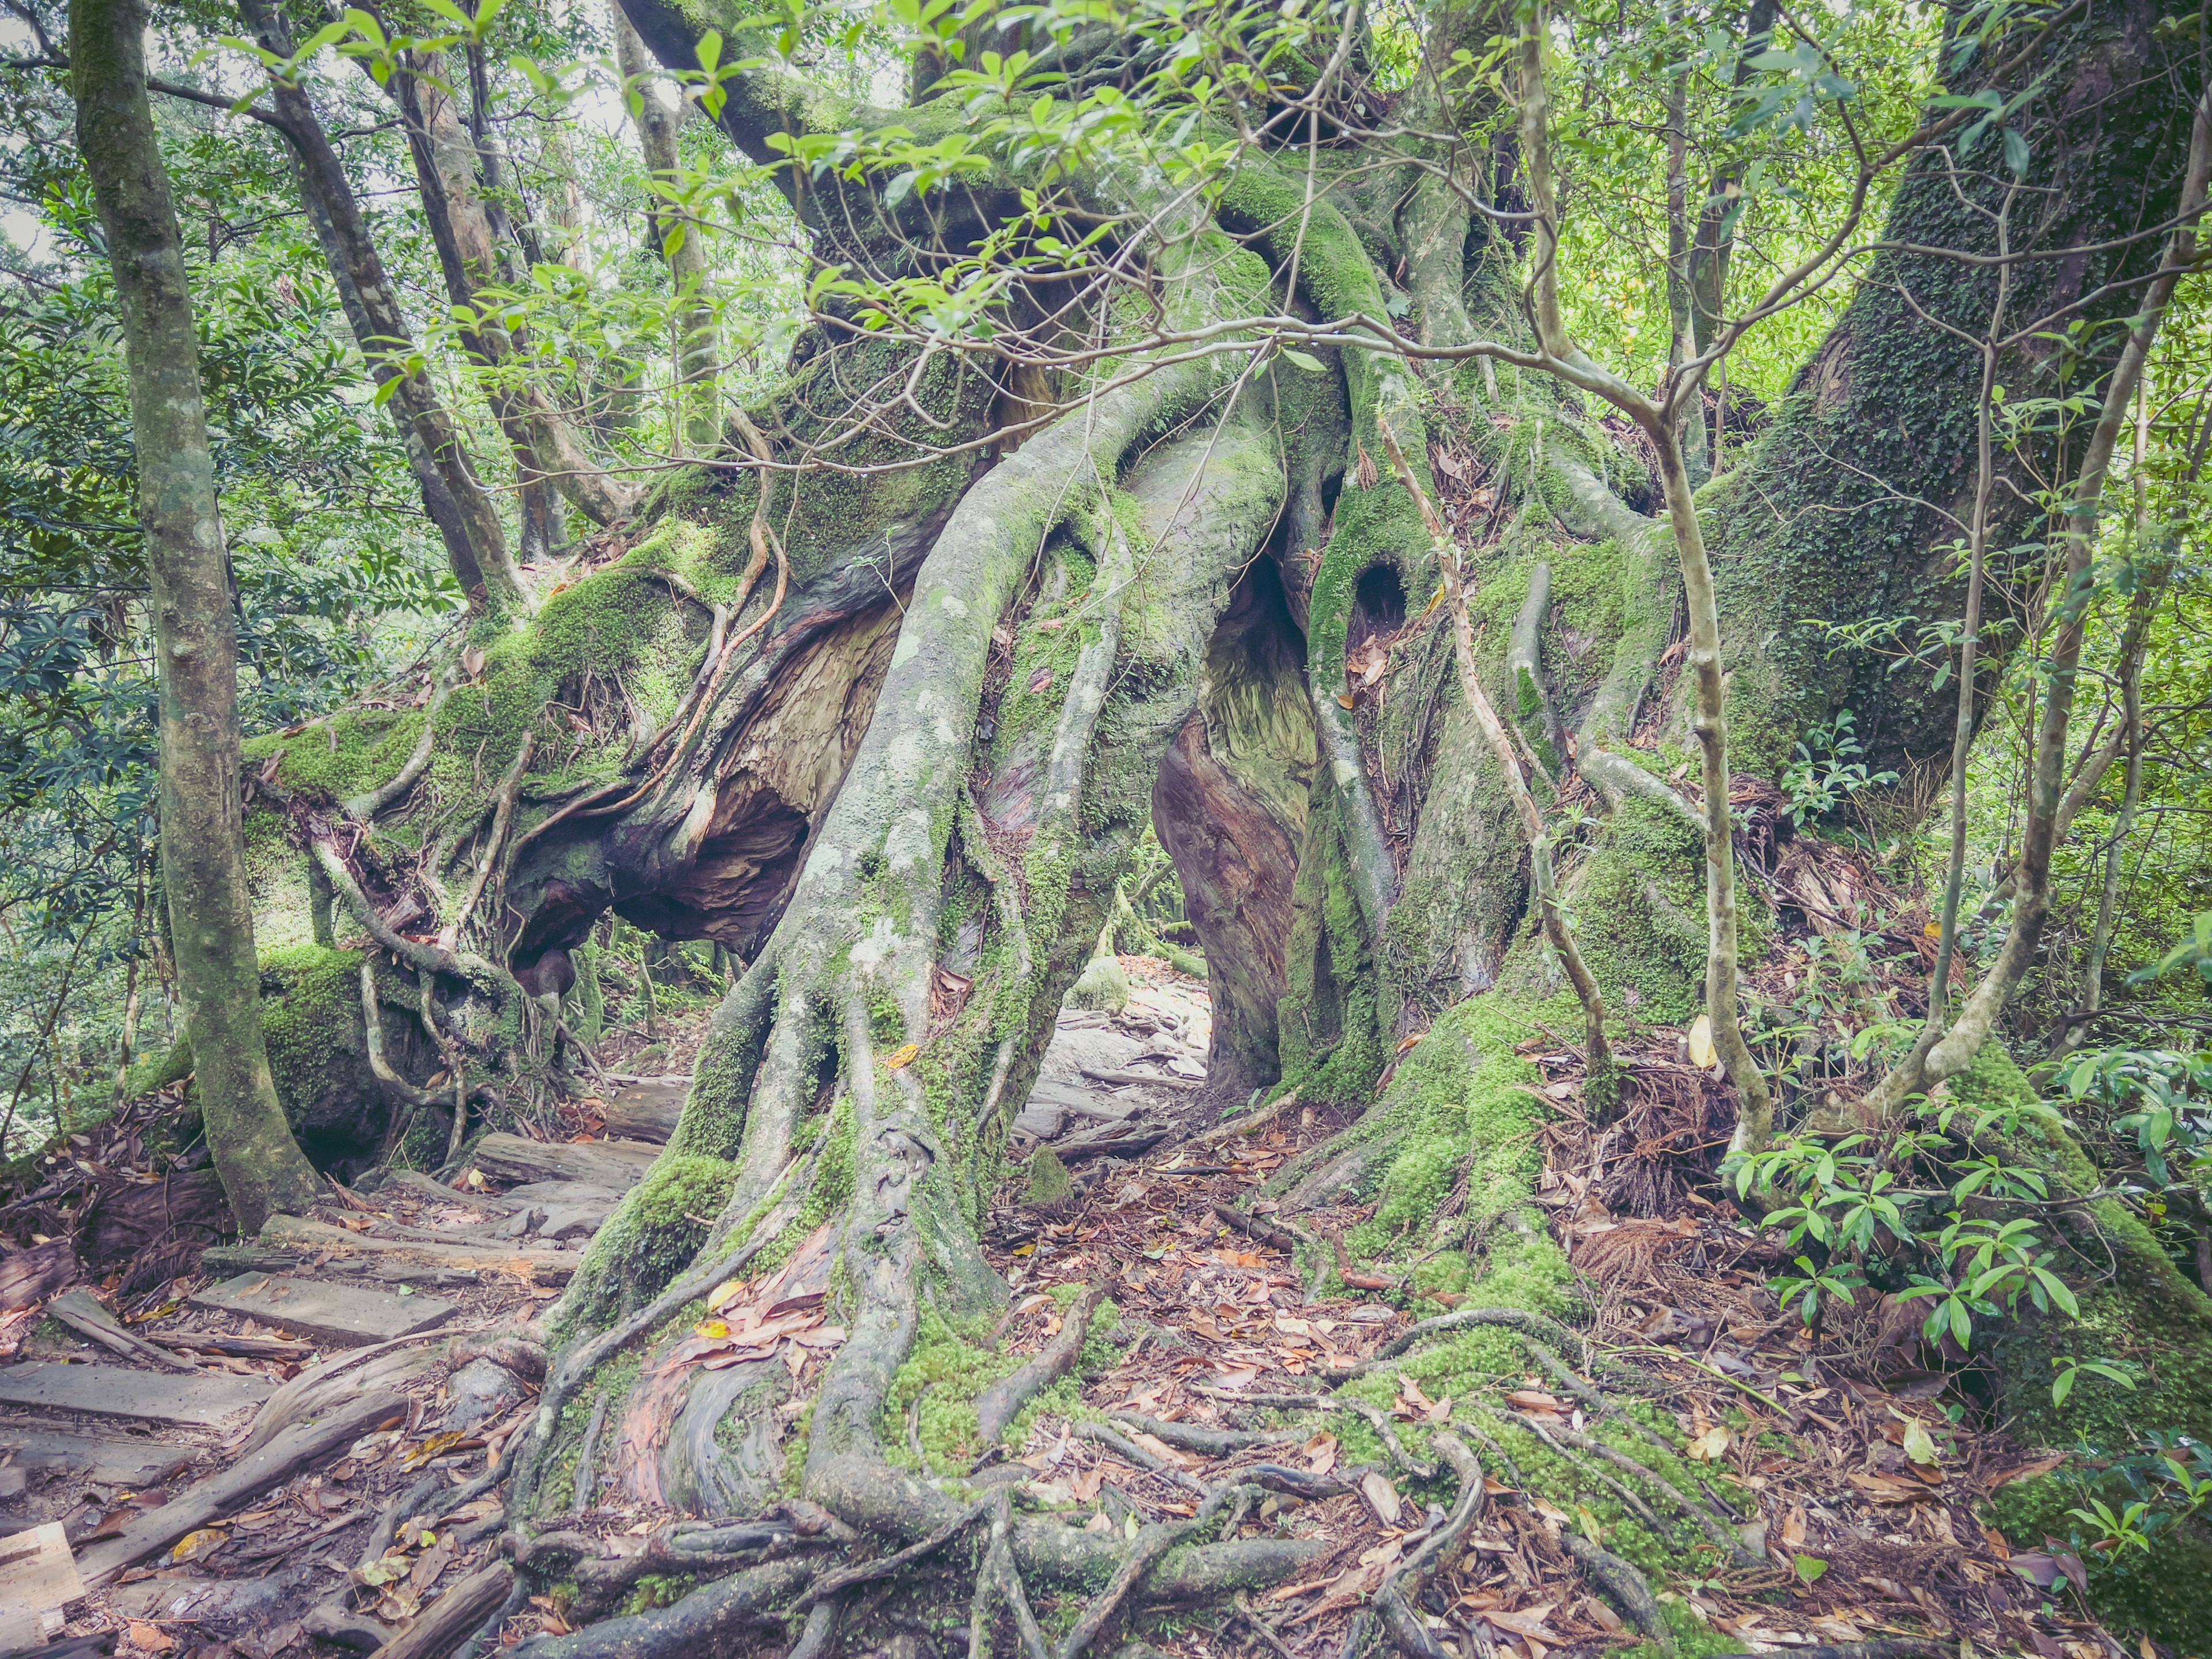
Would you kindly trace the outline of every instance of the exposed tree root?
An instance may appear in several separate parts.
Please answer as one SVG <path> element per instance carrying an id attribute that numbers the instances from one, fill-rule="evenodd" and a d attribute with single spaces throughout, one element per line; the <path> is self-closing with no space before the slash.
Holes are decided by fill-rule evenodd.
<path id="1" fill-rule="evenodd" d="M 1226 1203 L 1216 1201 L 1211 1207 L 1217 1217 L 1261 1241 L 1272 1245 L 1295 1258 L 1300 1246 L 1311 1246 L 1316 1242 L 1311 1237 L 1284 1225 L 1271 1223 Z"/>
<path id="2" fill-rule="evenodd" d="M 1595 1371 L 1603 1362 L 1584 1337 L 1545 1316 L 1512 1308 L 1463 1309 L 1418 1322 L 1391 1340 L 1372 1358 L 1334 1374 L 1340 1380 L 1351 1380 L 1387 1366 L 1429 1336 L 1485 1324 L 1509 1328 L 1545 1342 L 1582 1344 L 1585 1367 Z M 1616 1364 L 1613 1370 L 1624 1370 Z"/>
<path id="3" fill-rule="evenodd" d="M 1398 1437 L 1388 1413 L 1367 1401 L 1349 1398 L 1337 1398 L 1326 1402 L 1331 1409 L 1351 1411 L 1366 1419 L 1395 1462 L 1415 1478 L 1425 1480 L 1435 1478 L 1435 1464 L 1412 1457 Z"/>
<path id="4" fill-rule="evenodd" d="M 1513 1413 L 1511 1418 L 1534 1434 L 1580 1473 L 1608 1487 L 1634 1513 L 1662 1537 L 1667 1533 L 1665 1524 L 1643 1498 L 1624 1482 L 1604 1471 L 1592 1468 L 1571 1446 L 1587 1449 L 1594 1443 L 1579 1436 L 1568 1444 L 1562 1444 L 1540 1419 L 1526 1413 Z"/>
<path id="5" fill-rule="evenodd" d="M 437 717 L 453 684 L 450 673 L 439 674 L 425 713 L 424 726 L 414 750 L 400 770 L 383 784 L 345 802 L 342 809 L 347 817 L 363 825 L 407 793 L 427 769 L 436 748 Z"/>
<path id="6" fill-rule="evenodd" d="M 1011 1375 L 987 1387 L 976 1401 L 978 1432 L 986 1443 L 994 1443 L 1030 1400 L 1064 1376 L 1080 1356 L 1093 1312 L 1105 1294 L 1103 1284 L 1088 1285 L 1064 1316 L 1061 1329 L 1041 1352 Z"/>
<path id="7" fill-rule="evenodd" d="M 1663 1477 L 1603 1441 L 1565 1428 L 1540 1429 L 1531 1419 L 1521 1419 L 1548 1438 L 1555 1437 L 1567 1446 L 1602 1456 L 1631 1474 L 1647 1481 L 1683 1514 L 1706 1532 L 1708 1537 L 1741 1565 L 1756 1565 L 1759 1559 L 1747 1549 L 1726 1517 L 1715 1513 L 1711 1506 L 1690 1498 Z"/>
<path id="8" fill-rule="evenodd" d="M 530 1645 L 531 1659 L 675 1659 L 678 1655 L 729 1652 L 740 1632 L 773 1630 L 783 1623 L 778 1611 L 821 1571 L 818 1563 L 788 1559 L 769 1562 L 706 1584 L 668 1607 L 648 1613 L 613 1618 L 567 1635 L 538 1641 Z"/>
<path id="9" fill-rule="evenodd" d="M 1099 1423 L 1086 1420 L 1074 1425 L 1074 1436 L 1104 1446 L 1133 1465 L 1183 1486 L 1203 1497 L 1209 1494 L 1209 1489 L 1193 1477 Z"/>
<path id="10" fill-rule="evenodd" d="M 1024 1659 L 1049 1659 L 1048 1648 L 1016 1569 L 1011 1547 L 1011 1494 L 1002 1489 L 994 1495 L 990 1534 L 971 1607 L 969 1659 L 988 1659 L 991 1648 L 992 1607 L 995 1601 L 1002 1598 L 1014 1622 Z"/>
<path id="11" fill-rule="evenodd" d="M 1188 1521 L 1150 1525 L 1139 1532 L 1133 1550 L 1104 1589 L 1089 1604 L 1054 1650 L 1054 1659 L 1076 1659 L 1121 1617 L 1132 1595 L 1172 1548 L 1212 1520 L 1223 1503 L 1237 1488 L 1226 1485 L 1212 1491 L 1200 1505 L 1196 1515 Z"/>
<path id="12" fill-rule="evenodd" d="M 1628 1619 L 1658 1646 L 1662 1653 L 1671 1655 L 1676 1650 L 1671 1630 L 1643 1573 L 1626 1560 L 1607 1551 L 1577 1533 L 1563 1530 L 1560 1538 L 1571 1554 Z"/>
<path id="13" fill-rule="evenodd" d="M 1448 1656 L 1414 1611 L 1409 1595 L 1418 1595 L 1421 1579 L 1431 1565 L 1442 1563 L 1483 1509 L 1486 1495 L 1481 1468 L 1462 1441 L 1449 1431 L 1438 1431 L 1431 1442 L 1454 1470 L 1460 1482 L 1460 1495 L 1453 1510 L 1413 1553 L 1388 1574 L 1374 1595 L 1374 1602 L 1394 1640 L 1409 1659 L 1448 1659 Z"/>
<path id="14" fill-rule="evenodd" d="M 1292 1430 L 1252 1431 L 1213 1429 L 1194 1424 L 1164 1421 L 1142 1413 L 1118 1410 L 1110 1414 L 1116 1419 L 1166 1443 L 1215 1457 L 1256 1446 L 1296 1443 L 1307 1437 L 1302 1431 Z"/>
<path id="15" fill-rule="evenodd" d="M 968 1527 L 991 1512 L 994 1500 L 987 1499 L 966 1510 L 919 1541 L 884 1558 L 828 1573 L 801 1596 L 799 1605 L 836 1595 L 853 1586 L 890 1576 L 941 1548 Z"/>

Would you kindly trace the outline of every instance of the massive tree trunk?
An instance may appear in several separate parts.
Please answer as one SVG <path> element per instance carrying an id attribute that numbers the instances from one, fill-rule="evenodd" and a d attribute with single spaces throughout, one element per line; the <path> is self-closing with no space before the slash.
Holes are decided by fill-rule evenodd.
<path id="1" fill-rule="evenodd" d="M 129 374 L 132 434 L 150 579 L 159 684 L 160 812 L 162 890 L 209 1144 L 233 1212 L 250 1229 L 272 1212 L 313 1202 L 320 1188 L 280 1108 L 263 1039 L 257 963 L 241 831 L 237 637 L 182 241 L 147 99 L 143 9 L 132 0 L 79 0 L 70 15 L 79 147 L 94 185 L 116 283 Z"/>
<path id="2" fill-rule="evenodd" d="M 501 865 L 506 912 L 462 923 L 541 1001 L 570 988 L 573 951 L 606 908 L 668 938 L 713 938 L 750 964 L 715 1017 L 687 1106 L 660 1166 L 604 1232 L 553 1319 L 567 1346 L 514 1462 L 518 1518 L 557 1507 L 582 1420 L 574 1403 L 616 1351 L 665 1342 L 672 1316 L 746 1260 L 782 1261 L 818 1221 L 840 1255 L 843 1346 L 812 1402 L 800 1487 L 852 1525 L 915 1540 L 959 1512 L 949 1498 L 884 1460 L 884 1407 L 921 1328 L 980 1340 L 1006 1294 L 976 1245 L 1010 1125 L 1148 817 L 1177 864 L 1217 991 L 1212 1091 L 1225 1099 L 1279 1083 L 1369 1111 L 1279 1182 L 1285 1213 L 1347 1185 L 1378 1202 L 1364 1248 L 1431 1247 L 1490 1300 L 1550 1316 L 1570 1305 L 1563 1261 L 1531 1206 L 1540 1112 L 1514 1048 L 1571 1004 L 1533 929 L 1522 836 L 1456 683 L 1431 535 L 1382 456 L 1382 421 L 1462 529 L 1492 529 L 1477 556 L 1478 670 L 1553 777 L 1577 769 L 1607 812 L 1564 874 L 1607 1006 L 1640 1024 L 1686 1020 L 1703 1004 L 1705 866 L 1687 711 L 1668 673 L 1680 584 L 1651 477 L 1581 400 L 1526 374 L 1347 348 L 1316 369 L 1193 355 L 1128 385 L 1054 388 L 1067 414 L 970 449 L 1035 400 L 957 362 L 841 327 L 805 339 L 784 395 L 750 416 L 756 465 L 668 481 L 642 507 L 623 552 L 489 650 L 482 691 L 447 700 L 428 765 L 445 816 L 433 863 Z M 1737 769 L 1772 773 L 1802 727 L 1852 708 L 1876 763 L 1926 787 L 1948 756 L 1950 693 L 1864 649 L 1832 652 L 1819 629 L 1956 609 L 1943 508 L 1972 487 L 1975 430 L 1956 342 L 1920 312 L 1972 332 L 1990 300 L 1986 270 L 1926 250 L 1884 254 L 1751 459 L 1699 498 L 1717 568 Z M 1510 257 L 1437 182 L 1480 175 L 1466 155 L 1332 155 L 1308 210 L 1305 157 L 1248 153 L 1214 213 L 1126 177 L 1085 185 L 1092 209 L 1155 215 L 1154 299 L 1172 328 L 1266 312 L 1384 317 L 1386 274 L 1401 261 L 1427 344 L 1516 332 Z M 2097 249 L 2028 266 L 2029 307 L 2096 320 L 2125 315 L 2172 206 L 2194 91 L 2151 43 L 2149 6 L 2117 3 L 2061 27 L 2020 77 L 2050 76 L 2031 125 L 2045 251 Z M 774 1490 L 786 1380 L 744 1369 L 693 1378 L 653 1479 L 696 1512 L 733 1514 Z M 778 137 L 902 123 L 928 136 L 960 121 L 944 106 L 876 112 L 765 69 L 726 80 L 721 125 L 749 155 L 773 160 Z M 895 214 L 854 180 L 780 174 L 828 256 L 865 262 Z M 1898 193 L 1893 239 L 1979 256 L 1990 228 L 1923 160 Z M 1021 1571 L 1081 1579 L 1116 1558 L 1111 1539 L 1017 1527 Z M 696 63 L 701 9 L 628 0 L 638 35 L 672 69 Z M 1196 1552 L 1179 1571 L 1187 1588 L 1288 1568 L 1297 1552 L 1254 1542 Z M 911 379 L 914 397 L 848 442 L 854 397 Z M 1486 1243 L 1428 1236 L 1455 1178 Z M 509 841 L 497 781 L 527 742 Z M 320 757 L 287 757 L 283 783 L 313 799 Z M 407 898 L 388 865 L 359 894 L 363 907 Z M 988 182 L 946 235 L 994 222 Z M 2046 369 L 2036 341 L 2005 369 L 2022 386 Z"/>

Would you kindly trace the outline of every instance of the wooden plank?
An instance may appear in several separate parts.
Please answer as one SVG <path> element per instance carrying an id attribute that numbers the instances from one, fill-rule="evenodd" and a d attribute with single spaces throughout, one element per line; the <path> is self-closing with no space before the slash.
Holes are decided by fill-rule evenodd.
<path id="1" fill-rule="evenodd" d="M 49 1638 L 60 1631 L 62 1607 L 85 1596 L 86 1591 L 67 1543 L 63 1523 L 55 1521 L 0 1540 L 0 1631 L 16 1637 L 36 1630 Z"/>
<path id="2" fill-rule="evenodd" d="M 275 1384 L 225 1374 L 169 1375 L 102 1365 L 32 1362 L 0 1369 L 0 1405 L 165 1422 L 189 1427 L 222 1427 L 272 1394 Z"/>
<path id="3" fill-rule="evenodd" d="M 572 1275 L 579 1258 L 575 1253 L 538 1249 L 481 1248 L 368 1237 L 336 1226 L 281 1215 L 271 1215 L 259 1236 L 263 1245 L 313 1255 L 319 1260 L 326 1255 L 411 1260 L 442 1267 L 503 1273 L 546 1284 L 564 1283 Z"/>
<path id="4" fill-rule="evenodd" d="M 404 1297 L 354 1285 L 248 1273 L 193 1294 L 188 1304 L 197 1309 L 242 1316 L 341 1346 L 356 1346 L 429 1330 L 445 1322 L 457 1310 L 454 1304 L 423 1296 Z"/>
<path id="5" fill-rule="evenodd" d="M 354 1257 L 323 1263 L 322 1272 L 414 1285 L 460 1285 L 480 1282 L 480 1275 L 474 1268 L 459 1268 L 399 1258 L 386 1259 Z M 258 1246 L 211 1246 L 202 1254 L 202 1267 L 211 1273 L 234 1274 L 243 1272 L 293 1273 L 313 1267 L 328 1254 L 322 1245 L 282 1249 Z"/>
<path id="6" fill-rule="evenodd" d="M 169 1547 L 193 1530 L 234 1512 L 238 1506 L 374 1429 L 380 1421 L 408 1410 L 408 1399 L 397 1392 L 380 1389 L 360 1395 L 308 1422 L 295 1423 L 277 1433 L 268 1443 L 227 1469 L 173 1495 L 167 1503 L 137 1517 L 114 1537 L 88 1547 L 80 1567 L 88 1584 L 96 1585 L 146 1557 Z"/>
<path id="7" fill-rule="evenodd" d="M 472 1152 L 473 1164 L 486 1177 L 515 1184 L 548 1181 L 579 1181 L 623 1192 L 637 1183 L 662 1149 L 647 1143 L 619 1140 L 582 1143 L 541 1143 L 505 1132 L 485 1135 Z"/>
<path id="8" fill-rule="evenodd" d="M 149 1440 L 79 1435 L 11 1424 L 0 1425 L 0 1453 L 12 1467 L 29 1471 L 62 1470 L 99 1484 L 138 1489 L 158 1485 L 192 1462 L 197 1449 Z"/>
<path id="9" fill-rule="evenodd" d="M 691 1084 L 688 1076 L 642 1080 L 621 1088 L 605 1100 L 603 1118 L 605 1132 L 611 1137 L 665 1145 L 672 1134 Z"/>

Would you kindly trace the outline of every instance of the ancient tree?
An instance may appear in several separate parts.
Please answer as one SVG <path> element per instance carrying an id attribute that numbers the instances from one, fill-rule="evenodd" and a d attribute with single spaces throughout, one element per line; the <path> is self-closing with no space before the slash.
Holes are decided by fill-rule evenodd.
<path id="1" fill-rule="evenodd" d="M 2132 0 L 2010 19 L 1961 15 L 1944 46 L 1954 93 L 1908 135 L 1863 140 L 1859 184 L 1828 247 L 1745 313 L 1718 315 L 1726 216 L 1685 228 L 1681 341 L 1667 384 L 1631 387 L 1566 337 L 1556 301 L 1561 203 L 1547 156 L 1547 27 L 1540 11 L 1441 8 L 1407 91 L 1376 94 L 1358 11 L 1224 28 L 1205 67 L 1240 94 L 1111 121 L 1111 97 L 1176 61 L 1166 36 L 1037 20 L 937 40 L 909 108 L 873 109 L 823 91 L 731 9 L 624 0 L 636 36 L 782 188 L 822 262 L 816 313 L 777 398 L 729 416 L 713 457 L 659 477 L 592 568 L 519 625 L 487 618 L 449 695 L 289 747 L 261 792 L 362 925 L 422 988 L 423 1018 L 485 1075 L 519 1040 L 557 1054 L 580 945 L 608 909 L 667 939 L 713 939 L 745 965 L 716 1018 L 676 1137 L 550 1319 L 560 1346 L 537 1421 L 508 1457 L 511 1515 L 555 1513 L 607 1361 L 681 1336 L 694 1300 L 828 1227 L 848 1340 L 811 1390 L 805 1437 L 785 1437 L 789 1377 L 700 1372 L 658 1455 L 659 1486 L 706 1514 L 750 1513 L 791 1468 L 805 1496 L 880 1540 L 917 1542 L 963 1519 L 963 1504 L 886 1455 L 885 1404 L 915 1344 L 988 1330 L 1006 1294 L 976 1243 L 1012 1121 L 1148 821 L 1172 854 L 1214 978 L 1211 1097 L 1227 1107 L 1282 1085 L 1365 1115 L 1279 1182 L 1285 1212 L 1347 1187 L 1377 1201 L 1371 1244 L 1419 1231 L 1456 1180 L 1498 1229 L 1449 1256 L 1458 1290 L 1531 1318 L 1571 1310 L 1570 1274 L 1534 1212 L 1524 1036 L 1583 1017 L 1547 928 L 1569 927 L 1609 1018 L 1650 1025 L 1707 1014 L 1746 1102 L 1767 1089 L 1731 982 L 1771 919 L 1735 866 L 1729 793 L 1778 772 L 1799 733 L 1850 709 L 1903 819 L 1924 811 L 1951 767 L 1958 697 L 1929 659 L 1899 671 L 1869 642 L 1887 618 L 1959 616 L 1970 578 L 1953 547 L 1975 500 L 1986 545 L 2016 545 L 2081 465 L 2085 430 L 2054 422 L 1992 461 L 1979 440 L 1985 368 L 2007 385 L 2097 391 L 2124 362 L 2202 194 L 2184 200 L 2203 73 L 2191 45 Z M 1849 308 L 1739 463 L 1711 479 L 1705 383 L 1741 331 L 1823 283 L 1850 283 Z M 647 1651 L 759 1618 L 801 1582 L 781 1560 L 732 1572 L 670 1610 L 562 1638 L 558 1652 Z M 1135 1546 L 1147 1596 L 1221 1593 L 1295 1565 L 1302 1546 L 1163 1529 Z M 1017 1581 L 1105 1587 L 1132 1558 L 1116 1540 L 1021 1520 L 1006 1534 Z M 2202 1352 L 2212 1311 L 2150 1251 L 2101 1295 L 2166 1297 L 2182 1351 Z M 1027 72 L 1097 116 L 1103 137 L 1042 136 Z M 2049 573 L 2016 560 L 1982 573 L 2025 595 Z M 1557 872 L 1563 909 L 1533 891 L 1530 844 Z M 1964 130 L 1994 106 L 2006 124 L 1970 151 Z M 1594 811 L 1577 830 L 1545 816 L 1571 796 Z M 1838 97 L 1814 52 L 1803 95 Z M 1459 656 L 1498 720 L 1485 737 Z"/>

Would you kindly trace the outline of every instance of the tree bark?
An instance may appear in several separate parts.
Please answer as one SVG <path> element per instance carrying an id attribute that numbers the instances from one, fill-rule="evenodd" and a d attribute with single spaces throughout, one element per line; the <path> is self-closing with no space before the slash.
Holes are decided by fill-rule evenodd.
<path id="1" fill-rule="evenodd" d="M 709 268 L 698 225 L 649 188 L 647 207 L 647 231 L 655 251 L 665 259 L 677 303 L 674 320 L 678 384 L 676 393 L 684 447 L 693 453 L 712 453 L 722 438 L 715 382 L 718 363 L 714 310 L 708 294 Z M 652 183 L 678 189 L 681 177 L 678 138 L 684 114 L 663 103 L 643 42 L 618 6 L 611 7 L 620 70 L 625 82 L 640 146 Z"/>
<path id="2" fill-rule="evenodd" d="M 428 511 L 441 532 L 456 578 L 478 608 L 510 609 L 524 602 L 524 586 L 495 502 L 474 469 L 457 425 L 414 357 L 411 334 L 335 150 L 303 89 L 279 80 L 271 85 L 276 124 L 289 141 L 301 172 L 303 204 L 315 229 L 359 348 L 383 394 L 394 403 Z M 240 13 L 265 49 L 290 56 L 289 34 L 268 0 L 240 0 Z"/>
<path id="3" fill-rule="evenodd" d="M 76 0 L 70 13 L 79 147 L 93 180 L 116 282 L 128 366 L 133 435 L 150 574 L 159 683 L 161 863 L 177 973 L 210 1145 L 234 1213 L 250 1231 L 271 1212 L 312 1201 L 319 1185 L 289 1130 L 276 1093 L 263 1038 L 252 909 L 244 867 L 237 688 L 238 646 L 182 241 L 148 102 L 143 52 L 144 9 L 133 0 Z"/>

